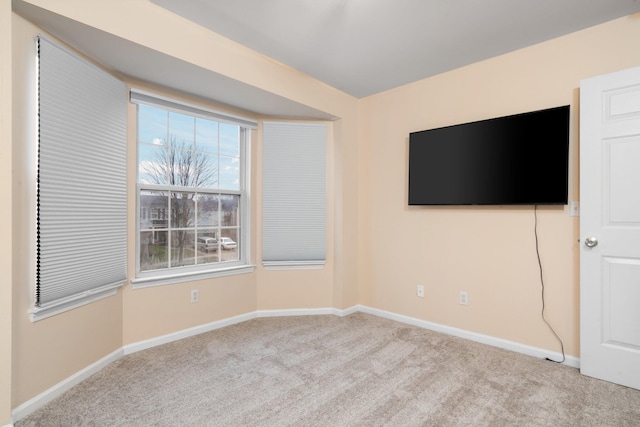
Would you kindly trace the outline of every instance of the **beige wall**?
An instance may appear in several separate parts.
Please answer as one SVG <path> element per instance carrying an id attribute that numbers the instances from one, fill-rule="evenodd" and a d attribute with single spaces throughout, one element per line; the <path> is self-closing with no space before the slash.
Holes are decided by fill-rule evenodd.
<path id="1" fill-rule="evenodd" d="M 0 209 L 0 277 L 0 425 L 10 424 L 12 371 L 12 254 L 12 214 L 11 209 Z M 11 154 L 12 122 L 11 87 L 12 83 L 11 8 L 10 1 L 0 2 L 0 184 L 0 200 L 11 200 L 12 194 Z"/>
<path id="2" fill-rule="evenodd" d="M 334 265 L 333 306 L 340 309 L 345 309 L 360 303 L 360 249 L 362 243 L 360 237 L 361 228 L 359 215 L 361 191 L 359 168 L 360 145 L 353 142 L 359 141 L 359 136 L 357 128 L 360 111 L 358 105 L 356 109 L 345 114 L 342 119 L 334 123 L 333 130 L 334 140 L 333 151 L 334 209 L 335 215 L 334 219 L 333 248 Z"/>
<path id="3" fill-rule="evenodd" d="M 558 105 L 572 103 L 573 129 L 573 199 L 577 199 L 577 98 L 579 79 L 640 64 L 640 58 L 634 42 L 640 38 L 637 16 L 616 21 L 358 101 L 303 74 L 175 16 L 145 0 L 114 2 L 74 0 L 31 0 L 35 4 L 95 28 L 341 118 L 332 124 L 333 136 L 329 157 L 330 197 L 327 268 L 320 270 L 275 272 L 263 270 L 259 262 L 259 143 L 253 144 L 253 173 L 252 260 L 257 264 L 256 273 L 134 290 L 126 285 L 116 296 L 34 323 L 28 319 L 32 278 L 31 217 L 33 151 L 33 37 L 38 29 L 13 14 L 11 34 L 13 66 L 2 60 L 1 77 L 11 73 L 14 97 L 10 108 L 3 99 L 0 112 L 11 109 L 13 129 L 0 125 L 3 155 L 7 152 L 6 141 L 13 139 L 12 161 L 2 156 L 0 175 L 14 167 L 13 183 L 1 187 L 6 199 L 13 195 L 11 213 L 1 213 L 4 227 L 13 214 L 13 241 L 4 239 L 0 245 L 1 264 L 12 258 L 12 267 L 0 264 L 3 279 L 11 278 L 14 287 L 2 286 L 0 297 L 12 296 L 13 328 L 0 321 L 0 340 L 13 334 L 12 353 L 0 352 L 0 375 L 12 374 L 10 407 L 16 407 L 121 346 L 247 312 L 272 309 L 333 307 L 344 308 L 360 303 L 456 327 L 555 350 L 557 346 L 539 318 L 539 288 L 532 235 L 533 215 L 530 208 L 409 208 L 406 204 L 407 137 L 411 131 Z M 548 316 L 564 339 L 569 354 L 578 355 L 578 276 L 577 219 L 569 216 L 566 208 L 544 208 L 540 211 L 540 237 L 547 286 Z M 135 222 L 130 214 L 129 265 L 133 277 Z M 468 290 L 471 304 L 464 308 L 457 304 L 457 291 Z M 415 285 L 426 285 L 426 299 L 415 298 Z M 190 289 L 200 290 L 200 303 L 189 303 Z M 129 209 L 135 205 L 135 187 L 130 185 Z M 0 409 L 7 406 L 4 389 L 0 386 Z M 0 24 L 9 20 L 7 10 L 1 9 Z"/>
<path id="4" fill-rule="evenodd" d="M 363 183 L 360 219 L 365 225 L 361 233 L 365 258 L 361 266 L 362 304 L 446 325 L 559 352 L 559 345 L 541 319 L 541 293 L 533 230 L 533 207 L 407 207 L 408 136 L 410 132 L 562 105 L 570 104 L 572 121 L 571 147 L 572 163 L 570 198 L 578 201 L 578 92 L 581 79 L 639 65 L 640 15 L 624 18 L 369 97 L 361 101 L 360 150 L 361 179 Z M 568 208 L 540 207 L 539 212 L 539 234 L 546 289 L 547 317 L 563 339 L 568 354 L 579 356 L 579 335 L 578 218 L 569 216 Z M 458 291 L 469 292 L 469 306 L 458 305 Z M 425 285 L 425 299 L 416 298 L 416 285 Z"/>
<path id="5" fill-rule="evenodd" d="M 14 14 L 12 22 L 13 62 L 13 151 L 12 159 L 14 170 L 12 208 L 13 218 L 13 335 L 13 408 L 121 347 L 122 343 L 122 293 L 83 307 L 33 323 L 29 320 L 28 309 L 33 305 L 34 261 L 34 187 L 34 145 L 35 59 L 36 55 L 34 38 L 39 33 L 38 29 Z"/>
<path id="6" fill-rule="evenodd" d="M 338 120 L 328 163 L 331 184 L 328 190 L 329 212 L 328 265 L 322 270 L 267 272 L 261 268 L 258 251 L 260 230 L 259 201 L 259 144 L 255 137 L 252 146 L 252 179 L 251 260 L 258 265 L 254 273 L 139 289 L 124 286 L 116 296 L 34 323 L 30 322 L 27 311 L 31 304 L 31 287 L 33 270 L 31 201 L 33 197 L 33 57 L 33 37 L 40 30 L 17 15 L 13 15 L 14 79 L 13 119 L 14 127 L 13 164 L 19 178 L 13 184 L 13 225 L 16 235 L 13 243 L 14 337 L 13 351 L 14 359 L 11 407 L 16 407 L 122 346 L 256 310 L 347 306 L 357 303 L 357 188 L 357 100 L 303 74 L 172 15 L 146 1 L 132 0 L 126 3 L 58 1 L 41 2 L 45 8 L 175 57 L 342 118 Z M 135 111 L 129 108 L 130 174 L 135 177 Z M 135 220 L 130 214 L 129 235 L 129 277 L 135 275 Z M 199 100 L 129 80 L 130 84 L 193 103 Z M 130 182 L 128 204 L 131 213 L 135 207 L 135 184 Z M 190 292 L 193 288 L 200 291 L 200 303 L 190 304 Z M 343 255 L 338 264 L 333 254 L 339 251 Z M 176 29 L 170 34 L 162 29 L 168 27 Z M 201 56 L 203 49 L 211 54 Z M 44 364 L 42 354 L 48 355 Z M 125 14 L 121 7 L 129 8 Z M 224 107 L 208 104 L 212 108 Z"/>
<path id="7" fill-rule="evenodd" d="M 257 231 L 254 235 L 256 246 L 258 283 L 257 292 L 257 309 L 262 310 L 308 308 L 324 308 L 333 306 L 333 287 L 335 258 L 333 245 L 334 241 L 334 215 L 328 215 L 326 226 L 327 239 L 326 244 L 326 263 L 322 269 L 286 270 L 267 270 L 261 265 L 262 253 L 262 234 L 261 230 L 262 220 L 262 200 L 260 196 L 255 199 L 257 226 Z M 332 123 L 324 122 L 328 127 L 327 150 L 327 213 L 336 212 L 334 205 L 337 191 L 334 185 L 335 160 L 334 156 L 333 129 Z M 257 177 L 262 176 L 262 166 L 259 160 L 255 164 L 254 172 Z M 261 179 L 256 179 L 255 194 L 262 195 Z M 256 147 L 256 159 L 262 159 L 262 146 L 259 142 Z M 262 123 L 257 132 L 257 140 L 262 141 Z"/>
<path id="8" fill-rule="evenodd" d="M 256 273 L 239 275 L 200 280 L 146 288 L 133 289 L 127 285 L 123 290 L 123 344 L 129 344 L 149 339 L 227 318 L 256 311 Z M 208 108 L 255 119 L 251 114 L 212 103 L 206 104 L 195 98 L 137 81 L 126 80 L 131 87 L 180 101 L 203 108 Z M 137 177 L 137 152 L 136 105 L 128 104 L 128 172 L 130 177 Z M 134 279 L 136 264 L 136 222 L 135 215 L 129 215 L 128 236 L 129 234 L 128 253 L 129 277 Z M 134 178 L 129 180 L 128 209 L 133 213 L 136 208 L 136 184 Z M 252 203 L 252 216 L 251 230 L 255 233 L 256 205 Z M 196 288 L 199 292 L 199 303 L 191 303 L 191 292 Z M 253 260 L 255 257 L 255 242 L 252 242 L 250 250 Z M 251 187 L 255 186 L 256 175 L 252 174 Z M 255 137 L 251 149 L 255 152 Z"/>

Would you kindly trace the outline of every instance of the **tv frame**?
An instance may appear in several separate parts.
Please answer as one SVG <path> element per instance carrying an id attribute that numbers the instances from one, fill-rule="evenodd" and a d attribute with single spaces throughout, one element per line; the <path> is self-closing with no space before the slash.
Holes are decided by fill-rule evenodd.
<path id="1" fill-rule="evenodd" d="M 570 147 L 570 105 L 556 107 L 442 127 L 410 133 L 409 139 L 408 202 L 410 206 L 520 205 L 567 205 L 568 201 Z M 531 149 L 547 134 L 553 139 L 546 138 L 543 153 Z M 458 158 L 450 157 L 457 148 L 466 155 Z M 432 185 L 438 176 L 451 182 Z M 458 194 L 448 194 L 443 190 L 449 185 Z M 425 159 L 428 151 L 441 157 Z M 463 188 L 458 181 L 466 181 L 470 188 Z M 487 169 L 497 164 L 501 167 L 491 171 Z M 488 156 L 483 150 L 497 150 Z M 506 182 L 507 176 L 516 180 L 516 182 Z M 492 194 L 498 187 L 502 190 L 499 194 Z M 550 165 L 552 175 L 545 175 L 545 169 L 548 174 Z M 426 167 L 432 168 L 427 171 L 420 171 Z M 452 175 L 456 172 L 466 176 Z M 455 144 L 455 146 L 446 146 L 442 144 Z M 489 188 L 492 182 L 496 186 Z M 553 147 L 553 153 L 548 152 Z M 421 190 L 415 188 L 419 185 Z"/>

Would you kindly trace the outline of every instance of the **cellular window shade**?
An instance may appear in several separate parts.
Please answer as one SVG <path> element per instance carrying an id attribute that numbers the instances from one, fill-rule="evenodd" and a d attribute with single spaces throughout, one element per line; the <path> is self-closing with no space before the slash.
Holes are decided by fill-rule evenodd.
<path id="1" fill-rule="evenodd" d="M 38 42 L 38 117 L 37 212 L 36 286 L 35 305 L 31 315 L 75 305 L 114 289 L 126 280 L 127 237 L 126 232 L 126 178 L 126 88 L 123 82 L 48 40 L 40 37 Z"/>
<path id="2" fill-rule="evenodd" d="M 325 260 L 326 232 L 326 154 L 327 126 L 322 124 L 265 122 L 263 126 L 263 171 L 262 188 L 263 196 L 262 211 L 263 231 L 262 246 L 264 263 L 311 263 Z"/>

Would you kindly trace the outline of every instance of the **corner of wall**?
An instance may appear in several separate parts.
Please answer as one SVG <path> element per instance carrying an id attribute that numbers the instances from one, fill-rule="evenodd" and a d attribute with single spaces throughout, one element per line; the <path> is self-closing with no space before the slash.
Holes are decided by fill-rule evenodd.
<path id="1" fill-rule="evenodd" d="M 12 367 L 12 356 L 13 350 L 12 339 L 13 335 L 12 324 L 13 303 L 12 252 L 12 208 L 0 210 L 0 233 L 3 237 L 0 241 L 0 276 L 2 280 L 0 284 L 0 425 L 9 424 L 11 419 L 13 376 Z M 12 17 L 11 2 L 1 2 L 0 7 L 0 93 L 4 94 L 0 99 L 0 184 L 0 200 L 7 201 L 12 199 L 12 97 L 8 95 L 12 93 Z"/>

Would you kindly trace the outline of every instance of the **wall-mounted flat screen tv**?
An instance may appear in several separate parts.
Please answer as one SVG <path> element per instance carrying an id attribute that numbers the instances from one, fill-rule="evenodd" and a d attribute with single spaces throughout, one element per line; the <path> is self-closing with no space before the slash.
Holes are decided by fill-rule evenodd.
<path id="1" fill-rule="evenodd" d="M 569 105 L 537 111 L 411 133 L 409 140 L 409 185 L 408 204 L 413 205 L 562 205 L 568 202 L 569 113 Z"/>

